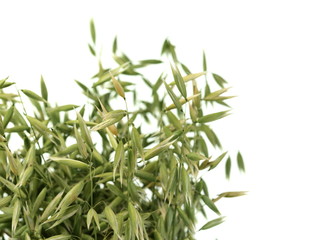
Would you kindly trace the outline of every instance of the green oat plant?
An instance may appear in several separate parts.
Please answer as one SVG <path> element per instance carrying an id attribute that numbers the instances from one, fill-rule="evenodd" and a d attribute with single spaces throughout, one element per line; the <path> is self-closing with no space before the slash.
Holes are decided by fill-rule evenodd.
<path id="1" fill-rule="evenodd" d="M 203 231 L 222 223 L 224 218 L 216 206 L 216 202 L 223 197 L 238 197 L 246 192 L 225 192 L 212 197 L 202 176 L 204 172 L 211 171 L 225 161 L 226 178 L 230 177 L 231 163 L 230 153 L 222 150 L 221 143 L 212 128 L 214 122 L 229 115 L 229 105 L 225 102 L 232 96 L 224 96 L 226 81 L 216 73 L 208 73 L 204 54 L 202 72 L 194 73 L 178 60 L 174 47 L 169 40 L 165 40 L 162 49 L 162 59 L 156 59 L 133 61 L 117 49 L 117 38 L 113 45 L 113 55 L 116 65 L 111 68 L 105 68 L 99 62 L 99 70 L 89 83 L 76 82 L 88 99 L 86 103 L 80 106 L 69 104 L 59 106 L 50 102 L 45 81 L 41 78 L 40 94 L 27 90 L 16 90 L 10 80 L 6 78 L 0 81 L 0 234 L 3 239 L 39 239 L 56 240 L 73 239 L 98 240 L 107 239 L 120 240 L 167 239 L 171 240 L 194 239 L 196 229 Z M 196 227 L 196 220 L 199 212 L 205 216 L 208 209 L 216 213 L 216 218 L 209 221 L 203 226 Z M 97 57 L 95 27 L 91 20 L 91 43 L 89 47 L 92 54 Z M 147 79 L 145 72 L 161 69 L 156 79 Z M 238 166 L 242 172 L 245 168 L 240 151 L 236 157 Z M 214 112 L 207 113 L 208 106 L 214 106 Z M 146 91 L 150 93 L 148 98 L 141 99 Z M 25 100 L 29 99 L 31 104 L 28 109 Z M 32 108 L 34 113 L 25 111 Z M 147 85 L 147 90 L 143 90 L 143 85 Z"/>

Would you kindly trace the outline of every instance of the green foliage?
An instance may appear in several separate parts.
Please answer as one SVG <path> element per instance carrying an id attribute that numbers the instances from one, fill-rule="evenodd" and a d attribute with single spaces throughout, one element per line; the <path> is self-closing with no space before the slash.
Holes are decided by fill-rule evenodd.
<path id="1" fill-rule="evenodd" d="M 231 197 L 242 196 L 245 192 L 232 192 L 222 193 L 214 198 L 210 197 L 206 184 L 199 173 L 216 168 L 220 162 L 226 159 L 226 175 L 229 179 L 231 167 L 231 157 L 224 151 L 216 134 L 211 127 L 214 122 L 228 115 L 227 105 L 224 101 L 231 97 L 220 96 L 229 89 L 223 87 L 226 81 L 214 73 L 208 74 L 205 53 L 203 57 L 203 72 L 193 73 L 178 60 L 174 47 L 168 39 L 163 43 L 162 59 L 151 59 L 134 62 L 118 50 L 116 37 L 113 46 L 113 58 L 118 64 L 112 68 L 103 68 L 101 63 L 90 88 L 88 83 L 76 82 L 88 99 L 88 104 L 81 107 L 71 104 L 58 106 L 49 102 L 45 80 L 41 76 L 41 89 L 39 94 L 26 89 L 16 94 L 10 93 L 12 82 L 8 82 L 6 78 L 0 81 L 0 236 L 8 236 L 14 239 L 132 239 L 194 239 L 197 215 L 200 211 L 203 215 L 208 208 L 217 214 L 217 218 L 206 223 L 200 230 L 211 228 L 223 222 L 223 218 L 216 205 L 216 201 L 223 197 Z M 166 73 L 157 73 L 157 81 L 150 81 L 142 71 L 158 64 L 164 69 L 165 62 L 173 70 Z M 91 41 L 89 45 L 91 53 L 97 57 L 95 26 L 91 20 Z M 29 99 L 34 108 L 34 115 L 26 112 L 24 99 Z M 243 159 L 239 151 L 236 161 L 241 171 L 245 170 Z M 206 107 L 208 103 L 222 109 L 209 114 Z M 146 85 L 151 98 L 142 99 L 145 92 L 140 80 Z M 21 147 L 14 143 L 21 138 Z M 201 92 L 199 85 L 207 90 Z M 213 84 L 207 85 L 213 79 Z"/>

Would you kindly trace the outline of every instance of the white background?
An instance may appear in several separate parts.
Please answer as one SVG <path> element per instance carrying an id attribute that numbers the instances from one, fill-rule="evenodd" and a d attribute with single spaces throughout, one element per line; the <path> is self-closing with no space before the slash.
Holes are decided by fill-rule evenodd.
<path id="1" fill-rule="evenodd" d="M 73 80 L 88 81 L 97 68 L 97 61 L 89 53 L 87 45 L 90 41 L 89 20 L 93 17 L 96 24 L 98 40 L 104 60 L 111 56 L 111 46 L 114 35 L 118 36 L 120 48 L 133 59 L 158 58 L 163 41 L 167 36 L 175 44 L 181 59 L 195 71 L 201 71 L 201 59 L 202 49 L 206 52 L 209 70 L 216 72 L 227 80 L 237 98 L 229 101 L 233 108 L 233 114 L 216 125 L 216 130 L 224 146 L 234 156 L 239 148 L 246 161 L 247 174 L 239 174 L 235 167 L 230 181 L 225 181 L 223 165 L 208 176 L 212 195 L 229 190 L 249 190 L 249 195 L 240 198 L 220 200 L 217 205 L 228 220 L 216 228 L 198 233 L 196 238 L 227 240 L 244 239 L 248 240 L 297 239 L 326 239 L 325 220 L 326 209 L 325 180 L 325 132 L 326 29 L 325 1 L 203 1 L 166 1 L 0 1 L 0 79 L 8 76 L 17 83 L 18 88 L 26 88 L 39 92 L 39 80 L 42 73 L 51 91 L 50 98 L 62 104 L 71 103 L 79 104 L 84 99 Z"/>

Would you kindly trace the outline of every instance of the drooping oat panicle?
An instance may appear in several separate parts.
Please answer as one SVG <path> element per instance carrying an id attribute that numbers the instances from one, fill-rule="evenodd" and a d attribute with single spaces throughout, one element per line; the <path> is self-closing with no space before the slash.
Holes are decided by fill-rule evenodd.
<path id="1" fill-rule="evenodd" d="M 116 76 L 121 73 L 129 69 L 131 64 L 128 62 L 121 64 L 120 66 L 114 69 L 108 71 L 99 76 L 99 80 L 93 84 L 93 87 L 97 87 L 97 86 L 101 85 L 110 80 L 112 80 L 112 75 L 115 76 Z"/>
<path id="2" fill-rule="evenodd" d="M 87 216 L 87 227 L 89 230 L 92 220 L 93 218 L 99 230 L 101 229 L 99 221 L 99 218 L 97 212 L 92 208 L 88 211 Z"/>
<path id="3" fill-rule="evenodd" d="M 57 209 L 58 210 L 61 212 L 65 210 L 68 206 L 76 200 L 78 196 L 82 191 L 85 184 L 84 181 L 81 181 L 79 182 L 73 186 L 61 201 Z"/>
<path id="4" fill-rule="evenodd" d="M 215 99 L 221 95 L 222 94 L 229 90 L 231 88 L 222 88 L 222 89 L 212 92 L 206 96 L 205 96 L 204 100 L 211 100 Z"/>
<path id="5" fill-rule="evenodd" d="M 143 160 L 144 158 L 144 152 L 142 144 L 142 140 L 138 131 L 135 127 L 133 127 L 132 132 L 132 142 L 140 155 Z"/>
<path id="6" fill-rule="evenodd" d="M 7 82 L 7 81 L 9 78 L 9 77 L 5 77 L 7 78 L 0 80 L 0 89 L 6 88 L 14 84 L 16 83 L 11 82 Z"/>
<path id="7" fill-rule="evenodd" d="M 111 144 L 112 148 L 116 150 L 118 145 L 118 144 L 112 132 L 108 129 L 106 131 L 108 135 L 110 144 Z"/>
<path id="8" fill-rule="evenodd" d="M 40 220 L 41 222 L 45 220 L 54 212 L 57 207 L 57 206 L 59 203 L 64 192 L 63 191 L 59 193 L 49 202 L 49 203 L 45 209 L 41 217 L 40 216 Z"/>
<path id="9" fill-rule="evenodd" d="M 219 112 L 206 115 L 198 119 L 198 122 L 201 123 L 205 123 L 215 121 L 219 119 L 223 118 L 229 115 L 229 111 L 221 111 L 223 112 Z"/>
<path id="10" fill-rule="evenodd" d="M 186 100 L 187 98 L 187 92 L 185 83 L 183 77 L 182 77 L 180 72 L 177 67 L 175 67 L 171 65 L 171 67 L 175 83 L 181 94 Z"/>
<path id="11" fill-rule="evenodd" d="M 147 161 L 148 160 L 156 156 L 160 153 L 164 151 L 170 147 L 174 142 L 174 141 L 176 141 L 171 139 L 175 136 L 171 136 L 158 144 L 154 147 L 146 151 L 144 157 Z"/>
<path id="12" fill-rule="evenodd" d="M 115 179 L 115 174 L 118 168 L 120 169 L 119 174 L 120 172 L 120 178 L 123 178 L 123 169 L 124 157 L 125 152 L 124 147 L 122 141 L 120 141 L 116 149 L 115 156 L 114 155 L 113 170 L 113 176 Z M 122 184 L 122 180 L 120 180 L 121 182 Z"/>
<path id="13" fill-rule="evenodd" d="M 224 79 L 220 76 L 218 74 L 212 73 L 212 75 L 217 84 L 222 88 L 224 88 L 224 85 L 227 84 L 226 80 Z"/>
<path id="14" fill-rule="evenodd" d="M 14 235 L 18 224 L 18 223 L 21 212 L 22 203 L 20 203 L 22 202 L 18 199 L 17 198 L 13 206 L 12 219 L 12 231 Z"/>
<path id="15" fill-rule="evenodd" d="M 119 230 L 119 228 L 116 214 L 113 211 L 109 206 L 106 206 L 104 210 L 104 213 L 108 221 L 110 226 L 113 230 L 115 234 L 118 234 Z"/>
<path id="16" fill-rule="evenodd" d="M 96 34 L 95 27 L 93 19 L 90 21 L 90 27 L 91 37 L 94 44 L 95 44 L 96 40 Z"/>
<path id="17" fill-rule="evenodd" d="M 87 150 L 87 146 L 81 136 L 79 132 L 76 127 L 76 125 L 74 125 L 74 132 L 77 143 L 78 149 L 79 149 L 79 153 L 82 155 L 84 159 L 87 159 L 89 155 Z"/>
<path id="18" fill-rule="evenodd" d="M 213 211 L 219 215 L 221 214 L 214 203 L 215 202 L 208 197 L 209 196 L 203 195 L 201 197 L 202 199 L 209 208 Z"/>
<path id="19" fill-rule="evenodd" d="M 121 97 L 125 99 L 125 93 L 123 88 L 118 80 L 111 74 L 112 82 L 114 87 L 116 91 Z"/>
<path id="20" fill-rule="evenodd" d="M 93 142 L 88 129 L 86 123 L 80 114 L 80 113 L 77 112 L 77 117 L 79 124 L 79 125 L 81 132 L 81 136 L 86 143 L 87 143 L 89 147 L 93 147 Z"/>
<path id="21" fill-rule="evenodd" d="M 26 198 L 27 196 L 22 189 L 21 189 L 17 187 L 11 182 L 5 179 L 0 176 L 0 182 L 9 189 L 12 193 L 17 194 L 17 196 L 19 196 L 23 198 Z"/>
<path id="22" fill-rule="evenodd" d="M 200 228 L 200 230 L 204 230 L 209 229 L 218 225 L 224 222 L 225 217 L 222 217 L 215 219 L 208 222 Z"/>
<path id="23" fill-rule="evenodd" d="M 61 235 L 57 235 L 44 239 L 47 240 L 68 240 L 72 238 L 72 237 L 71 235 L 67 235 L 59 234 Z"/>
<path id="24" fill-rule="evenodd" d="M 206 72 L 201 72 L 199 73 L 190 73 L 187 75 L 183 77 L 182 77 L 184 82 L 188 82 L 196 79 L 199 77 L 204 76 L 202 75 L 206 75 Z M 169 85 L 174 86 L 172 85 L 176 85 L 176 82 L 174 81 L 169 84 Z"/>
<path id="25" fill-rule="evenodd" d="M 41 134 L 43 135 L 48 134 L 52 134 L 52 133 L 43 122 L 37 119 L 30 116 L 26 116 L 26 117 L 32 126 L 34 128 Z"/>
<path id="26" fill-rule="evenodd" d="M 186 99 L 184 98 L 180 99 L 179 102 L 181 106 L 187 102 L 191 100 L 195 99 L 200 96 L 200 93 L 198 93 L 198 94 L 190 96 Z M 166 111 L 171 110 L 177 107 L 176 106 L 175 104 L 174 104 L 172 104 L 165 108 Z"/>
<path id="27" fill-rule="evenodd" d="M 38 195 L 34 203 L 31 213 L 32 216 L 36 216 L 35 215 L 39 210 L 40 206 L 42 205 L 47 193 L 48 190 L 45 186 L 40 193 Z"/>
<path id="28" fill-rule="evenodd" d="M 47 102 L 48 98 L 48 92 L 43 76 L 41 76 L 40 84 L 41 86 L 41 94 L 42 98 L 46 100 Z"/>
<path id="29" fill-rule="evenodd" d="M 209 163 L 210 168 L 208 169 L 210 170 L 214 169 L 224 158 L 226 156 L 227 152 L 224 152 L 224 153 L 220 155 L 217 159 Z"/>
<path id="30" fill-rule="evenodd" d="M 230 178 L 231 168 L 231 159 L 229 156 L 228 158 L 225 165 L 225 170 L 226 178 L 229 179 Z"/>
<path id="31" fill-rule="evenodd" d="M 59 157 L 50 157 L 51 160 L 60 164 L 62 164 L 73 168 L 88 169 L 89 167 L 89 165 L 83 162 L 76 160 L 67 158 Z"/>
<path id="32" fill-rule="evenodd" d="M 3 120 L 3 128 L 5 129 L 7 126 L 13 115 L 14 111 L 14 105 L 12 105 L 5 114 Z"/>
<path id="33" fill-rule="evenodd" d="M 46 103 L 47 101 L 42 97 L 32 91 L 26 89 L 22 89 L 24 90 L 21 90 L 24 94 L 30 98 L 35 100 L 44 102 Z"/>
<path id="34" fill-rule="evenodd" d="M 245 172 L 245 167 L 243 158 L 240 152 L 238 152 L 237 157 L 238 168 L 241 169 L 239 170 Z"/>
<path id="35" fill-rule="evenodd" d="M 10 195 L 5 197 L 4 197 L 0 199 L 0 208 L 5 207 L 11 202 L 12 198 Z"/>
<path id="36" fill-rule="evenodd" d="M 7 146 L 6 145 L 4 146 L 9 163 L 9 166 L 12 173 L 17 176 L 18 175 L 20 175 L 22 170 L 22 165 L 19 160 L 20 159 L 18 159 L 14 156 L 13 155 Z"/>
<path id="37" fill-rule="evenodd" d="M 22 171 L 19 177 L 19 181 L 17 185 L 17 187 L 21 187 L 26 185 L 28 180 L 29 180 L 32 175 L 34 170 L 33 166 L 28 166 L 23 170 Z"/>
<path id="38" fill-rule="evenodd" d="M 237 192 L 224 192 L 218 195 L 218 197 L 214 198 L 213 201 L 215 202 L 224 197 L 226 198 L 230 198 L 242 196 L 246 195 L 248 193 L 245 191 L 241 191 Z"/>
<path id="39" fill-rule="evenodd" d="M 176 107 L 180 110 L 181 110 L 181 105 L 180 101 L 175 94 L 169 85 L 163 80 L 165 87 L 171 99 Z"/>
<path id="40" fill-rule="evenodd" d="M 72 104 L 69 104 L 65 105 L 59 106 L 52 108 L 51 107 L 48 111 L 51 113 L 59 112 L 63 112 L 70 111 L 79 107 L 80 106 Z"/>
<path id="41" fill-rule="evenodd" d="M 125 117 L 127 113 L 126 112 L 125 110 L 116 110 L 114 111 L 113 111 L 103 115 L 103 121 L 100 123 L 94 126 L 91 130 L 93 131 L 97 131 L 103 129 L 112 125 L 118 122 L 124 117 Z"/>

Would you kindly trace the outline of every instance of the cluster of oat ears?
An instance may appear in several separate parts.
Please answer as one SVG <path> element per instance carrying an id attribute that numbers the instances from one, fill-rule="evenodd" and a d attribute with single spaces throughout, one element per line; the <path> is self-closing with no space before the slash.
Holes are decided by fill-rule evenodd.
<path id="1" fill-rule="evenodd" d="M 223 95 L 229 89 L 224 87 L 226 81 L 218 75 L 207 71 L 205 53 L 203 57 L 203 72 L 193 73 L 178 60 L 174 47 L 169 40 L 165 40 L 162 49 L 162 59 L 156 59 L 133 61 L 118 51 L 116 38 L 113 45 L 113 57 L 117 64 L 112 68 L 104 68 L 100 62 L 98 71 L 90 84 L 76 82 L 88 99 L 88 104 L 80 106 L 70 104 L 58 106 L 50 103 L 45 82 L 41 77 L 41 94 L 28 90 L 12 90 L 13 83 L 7 78 L 0 81 L 0 237 L 15 239 L 45 239 L 49 240 L 82 239 L 142 240 L 147 239 L 195 239 L 197 213 L 205 214 L 208 208 L 216 213 L 217 217 L 199 228 L 199 230 L 209 229 L 223 222 L 223 218 L 215 204 L 220 198 L 241 196 L 245 192 L 226 192 L 210 197 L 205 181 L 199 176 L 200 172 L 213 170 L 225 159 L 226 178 L 230 177 L 231 163 L 230 155 L 224 151 L 216 134 L 212 129 L 212 123 L 229 115 L 229 109 L 206 114 L 207 104 L 223 108 L 230 108 L 225 101 L 232 97 Z M 143 73 L 143 69 L 151 69 L 152 65 L 163 66 L 168 60 L 172 71 L 157 74 L 157 79 L 148 80 Z M 88 47 L 93 55 L 97 57 L 95 27 L 91 20 L 91 42 Z M 139 82 L 145 83 L 151 99 L 141 100 L 141 95 L 145 91 L 139 89 Z M 238 152 L 237 163 L 240 170 L 245 171 L 242 156 Z M 124 102 L 124 107 L 118 110 L 111 104 L 113 100 Z M 27 98 L 32 105 L 34 113 L 26 112 Z M 13 149 L 12 141 L 21 140 L 21 146 Z M 151 126 L 151 131 L 142 130 L 146 124 Z M 215 152 L 211 156 L 210 148 Z"/>

